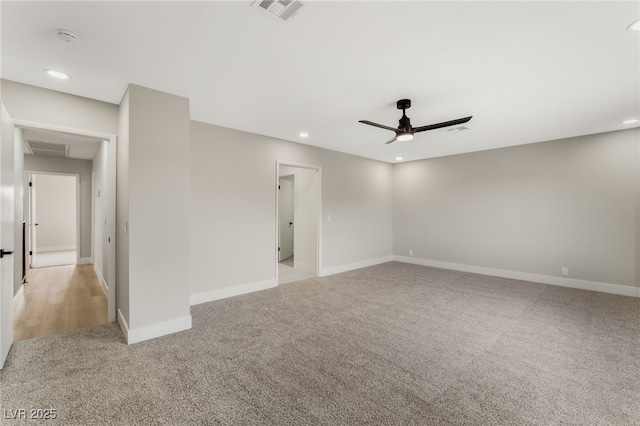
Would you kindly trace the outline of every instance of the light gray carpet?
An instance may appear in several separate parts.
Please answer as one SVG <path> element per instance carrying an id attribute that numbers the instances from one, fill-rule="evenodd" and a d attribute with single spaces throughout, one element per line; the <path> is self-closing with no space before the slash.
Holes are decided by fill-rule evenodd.
<path id="1" fill-rule="evenodd" d="M 56 408 L 60 424 L 92 425 L 97 424 L 380 425 L 412 424 L 527 425 L 640 425 L 640 299 L 509 280 L 398 263 L 389 263 L 356 271 L 283 285 L 277 288 L 192 307 L 193 330 L 126 347 L 116 324 L 14 344 L 2 376 L 0 403 L 4 409 Z"/>

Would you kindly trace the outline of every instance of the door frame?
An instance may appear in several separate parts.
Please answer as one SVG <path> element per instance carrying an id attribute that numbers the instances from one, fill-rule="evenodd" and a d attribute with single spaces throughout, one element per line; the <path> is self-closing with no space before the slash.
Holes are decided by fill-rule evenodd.
<path id="1" fill-rule="evenodd" d="M 31 175 L 47 175 L 68 176 L 75 177 L 75 180 L 76 224 L 75 222 L 76 230 L 76 265 L 80 263 L 80 243 L 81 239 L 80 218 L 80 174 L 74 173 L 41 171 L 33 170 L 24 170 L 27 184 L 31 183 Z M 29 230 L 29 248 L 35 252 L 35 248 L 31 246 L 31 230 Z M 32 200 L 28 197 L 27 205 L 29 206 L 29 215 L 30 213 Z M 25 187 L 25 193 L 27 193 L 30 187 Z M 94 212 L 92 209 L 91 218 L 93 220 Z M 29 268 L 33 267 L 29 261 Z M 91 254 L 91 259 L 93 259 L 93 251 Z"/>
<path id="2" fill-rule="evenodd" d="M 107 286 L 108 321 L 112 322 L 116 320 L 116 291 L 117 287 L 116 276 L 116 213 L 116 176 L 117 170 L 116 166 L 117 158 L 117 135 L 56 125 L 17 119 L 12 121 L 16 127 L 53 131 L 83 136 L 93 137 L 108 141 L 109 145 L 108 156 L 108 165 L 107 176 L 111 178 L 107 182 L 110 194 L 107 208 L 110 213 L 106 216 L 114 218 L 109 225 L 109 247 L 107 251 L 108 267 L 106 287 Z M 91 248 L 91 258 L 94 262 L 93 241 L 92 241 Z M 92 211 L 91 219 L 92 221 L 96 212 Z"/>
<path id="3" fill-rule="evenodd" d="M 322 222 L 322 167 L 308 164 L 277 160 L 276 165 L 275 182 L 274 186 L 275 192 L 275 239 L 274 256 L 275 282 L 277 287 L 279 276 L 278 268 L 279 264 L 278 260 L 279 220 L 279 193 L 278 189 L 280 170 L 281 166 L 293 167 L 314 170 L 316 173 L 317 221 L 316 226 L 316 240 L 317 244 L 316 251 L 316 269 L 315 276 L 319 276 L 322 269 L 322 234 L 321 230 Z"/>

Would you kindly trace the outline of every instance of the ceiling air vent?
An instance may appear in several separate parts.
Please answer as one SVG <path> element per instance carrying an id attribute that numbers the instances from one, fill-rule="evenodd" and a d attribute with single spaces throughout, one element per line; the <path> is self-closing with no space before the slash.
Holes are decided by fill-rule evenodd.
<path id="1" fill-rule="evenodd" d="M 309 4 L 305 1 L 295 0 L 256 0 L 252 5 L 252 7 L 264 13 L 281 22 L 285 22 L 290 19 L 296 16 L 299 11 Z"/>
<path id="2" fill-rule="evenodd" d="M 69 30 L 64 29 L 60 29 L 58 30 L 57 31 L 57 35 L 58 39 L 65 43 L 72 44 L 76 44 L 78 40 L 78 36 Z"/>
<path id="3" fill-rule="evenodd" d="M 68 145 L 49 143 L 38 141 L 34 141 L 28 140 L 26 142 L 27 152 L 32 154 L 36 156 L 40 156 L 55 157 L 66 158 L 68 153 Z"/>

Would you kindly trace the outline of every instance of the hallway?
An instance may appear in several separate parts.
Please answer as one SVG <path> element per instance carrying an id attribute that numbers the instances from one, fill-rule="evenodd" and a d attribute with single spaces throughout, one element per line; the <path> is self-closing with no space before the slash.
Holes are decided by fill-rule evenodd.
<path id="1" fill-rule="evenodd" d="M 91 264 L 85 265 L 71 265 L 32 269 L 27 272 L 27 283 L 23 286 L 23 291 L 15 301 L 14 310 L 14 342 L 50 335 L 63 333 L 77 329 L 91 327 L 101 324 L 107 323 L 107 298 L 103 287 Z"/>

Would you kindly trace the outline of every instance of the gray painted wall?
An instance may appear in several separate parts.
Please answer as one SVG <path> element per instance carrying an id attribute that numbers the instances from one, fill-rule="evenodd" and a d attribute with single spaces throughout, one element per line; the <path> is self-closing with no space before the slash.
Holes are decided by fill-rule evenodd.
<path id="1" fill-rule="evenodd" d="M 394 255 L 409 256 L 409 249 L 418 258 L 560 277 L 562 267 L 569 267 L 569 278 L 638 287 L 638 207 L 640 191 L 639 172 L 639 151 L 640 129 L 627 130 L 407 163 L 394 165 Z"/>
<path id="2" fill-rule="evenodd" d="M 125 173 L 118 177 L 118 225 L 119 245 L 123 250 L 118 253 L 118 269 L 128 267 L 128 271 L 123 271 L 122 276 L 128 273 L 128 286 L 119 287 L 120 293 L 128 287 L 129 309 L 127 322 L 131 330 L 179 319 L 190 318 L 189 286 L 189 228 L 190 176 L 189 169 L 190 147 L 189 137 L 190 125 L 189 100 L 184 98 L 130 84 L 121 109 L 121 143 L 118 147 L 118 171 Z"/>
<path id="3" fill-rule="evenodd" d="M 118 106 L 116 105 L 54 91 L 11 81 L 1 80 L 2 99 L 12 119 L 19 121 L 23 120 L 35 123 L 50 124 L 60 127 L 111 134 L 117 134 L 118 128 Z"/>
<path id="4" fill-rule="evenodd" d="M 80 174 L 79 185 L 80 213 L 79 221 L 80 223 L 80 246 L 79 248 L 80 258 L 90 259 L 92 255 L 91 226 L 91 185 L 92 163 L 90 160 L 71 159 L 48 157 L 41 157 L 30 155 L 24 155 L 24 167 L 26 172 L 43 172 Z"/>
<path id="5" fill-rule="evenodd" d="M 129 179 L 129 110 L 130 106 L 129 91 L 126 91 L 119 107 L 119 124 L 117 158 L 116 193 L 116 256 L 117 308 L 127 322 L 130 323 L 130 298 L 129 271 L 130 267 L 129 260 L 129 234 L 124 231 L 124 225 L 129 215 L 129 200 L 130 196 L 128 183 Z"/>
<path id="6" fill-rule="evenodd" d="M 102 141 L 92 162 L 93 170 L 93 181 L 94 189 L 93 198 L 94 214 L 93 231 L 94 239 L 93 243 L 94 251 L 93 255 L 94 261 L 94 267 L 107 283 L 108 269 L 108 241 L 109 235 L 107 225 L 107 211 L 108 207 L 107 198 L 108 166 L 108 153 L 109 143 L 106 141 Z"/>
<path id="7" fill-rule="evenodd" d="M 392 165 L 385 163 L 217 126 L 191 121 L 191 175 L 190 234 L 190 285 L 192 294 L 209 291 L 231 286 L 275 279 L 276 209 L 277 161 L 317 166 L 322 167 L 322 268 L 341 266 L 391 255 L 392 243 Z M 332 222 L 327 222 L 327 214 L 332 215 Z"/>

